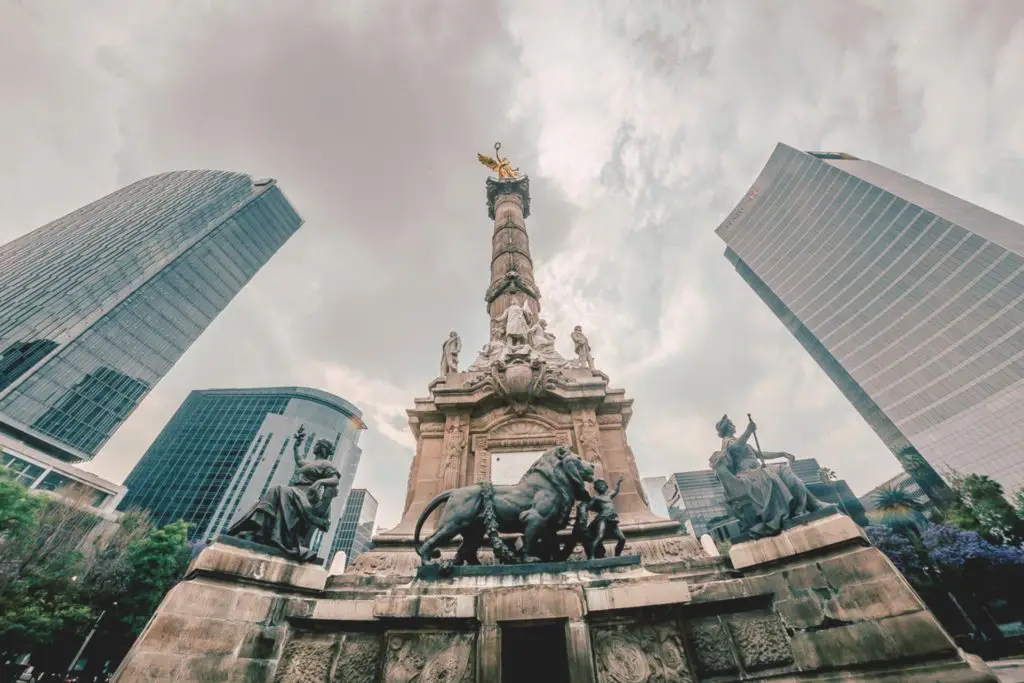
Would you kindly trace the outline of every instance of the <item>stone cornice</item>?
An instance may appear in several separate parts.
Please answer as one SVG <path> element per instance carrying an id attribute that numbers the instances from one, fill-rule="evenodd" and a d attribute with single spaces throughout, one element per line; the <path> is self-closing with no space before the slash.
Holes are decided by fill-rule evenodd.
<path id="1" fill-rule="evenodd" d="M 500 179 L 488 177 L 486 181 L 488 214 L 491 219 L 495 219 L 495 206 L 499 197 L 510 194 L 514 194 L 520 197 L 523 207 L 523 217 L 528 219 L 530 212 L 530 203 L 529 180 L 528 176 L 524 175 L 514 179 Z"/>

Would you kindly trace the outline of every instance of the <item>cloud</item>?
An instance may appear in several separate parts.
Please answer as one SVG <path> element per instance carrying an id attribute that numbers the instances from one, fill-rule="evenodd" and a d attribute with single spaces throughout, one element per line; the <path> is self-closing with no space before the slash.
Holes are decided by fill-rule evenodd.
<path id="1" fill-rule="evenodd" d="M 390 525 L 400 513 L 412 444 L 404 413 L 435 375 L 441 343 L 450 328 L 461 332 L 466 350 L 479 348 L 487 336 L 485 306 L 491 226 L 484 209 L 483 172 L 473 157 L 500 139 L 511 160 L 531 175 L 534 210 L 528 224 L 543 308 L 565 354 L 573 324 L 584 326 L 600 367 L 637 402 L 629 436 L 644 476 L 703 467 L 716 444 L 711 426 L 723 412 L 755 414 L 765 447 L 819 458 L 862 492 L 898 469 L 895 461 L 804 351 L 732 269 L 713 230 L 741 197 L 779 140 L 806 149 L 836 149 L 878 162 L 1014 218 L 1023 220 L 1024 96 L 1017 73 L 1024 60 L 1024 7 L 1004 2 L 773 2 L 690 0 L 672 3 L 562 2 L 307 2 L 300 13 L 287 3 L 224 0 L 215 4 L 97 0 L 86 9 L 51 0 L 0 5 L 0 148 L 6 152 L 0 187 L 0 239 L 8 240 L 140 177 L 175 168 L 214 167 L 275 177 L 307 222 L 197 342 L 89 467 L 108 477 L 124 476 L 191 388 L 305 383 L 340 394 L 363 408 L 369 424 L 358 480 L 380 499 L 380 523 Z"/>

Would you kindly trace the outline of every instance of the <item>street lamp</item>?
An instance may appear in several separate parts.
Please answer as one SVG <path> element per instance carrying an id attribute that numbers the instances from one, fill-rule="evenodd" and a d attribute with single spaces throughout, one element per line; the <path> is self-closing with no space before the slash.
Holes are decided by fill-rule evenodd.
<path id="1" fill-rule="evenodd" d="M 67 669 L 67 673 L 71 673 L 97 630 L 101 621 L 107 612 L 105 608 L 100 613 L 76 654 L 71 661 Z M 111 605 L 111 607 L 116 607 L 118 603 L 115 600 Z M 73 582 L 78 577 L 72 577 Z"/>

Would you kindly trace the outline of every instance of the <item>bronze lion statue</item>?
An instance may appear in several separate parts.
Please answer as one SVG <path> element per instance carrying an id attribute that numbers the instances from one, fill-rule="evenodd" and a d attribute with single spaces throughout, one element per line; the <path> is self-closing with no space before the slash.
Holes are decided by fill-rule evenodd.
<path id="1" fill-rule="evenodd" d="M 556 536 L 566 525 L 577 501 L 589 501 L 590 497 L 585 484 L 594 480 L 594 467 L 563 445 L 546 451 L 515 485 L 496 485 L 486 482 L 445 491 L 434 498 L 420 514 L 415 527 L 414 546 L 424 564 L 440 556 L 439 547 L 460 535 L 462 539 L 453 564 L 480 564 L 476 552 L 486 539 L 493 549 L 497 560 L 503 563 L 550 561 L 560 554 L 561 549 Z M 499 533 L 523 533 L 523 558 L 515 556 L 500 537 Z M 420 532 L 425 521 L 433 511 L 444 504 L 436 530 L 420 545 Z"/>

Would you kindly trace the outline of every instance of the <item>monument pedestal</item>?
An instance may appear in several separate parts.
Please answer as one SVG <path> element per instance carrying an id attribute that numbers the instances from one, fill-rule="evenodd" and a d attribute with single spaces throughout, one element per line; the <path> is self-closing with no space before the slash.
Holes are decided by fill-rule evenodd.
<path id="1" fill-rule="evenodd" d="M 331 576 L 323 569 L 216 543 L 204 551 L 191 565 L 188 577 L 171 591 L 115 676 L 117 682 L 158 681 L 335 682 L 512 683 L 532 669 L 532 679 L 584 683 L 735 681 L 996 681 L 988 671 L 975 670 L 886 557 L 868 544 L 859 528 L 845 516 L 836 515 L 788 530 L 776 537 L 735 545 L 730 552 L 735 569 L 723 558 L 695 558 L 688 564 L 654 571 L 639 555 L 591 561 L 509 566 L 457 567 L 446 577 L 428 567 L 418 577 L 348 574 Z"/>

